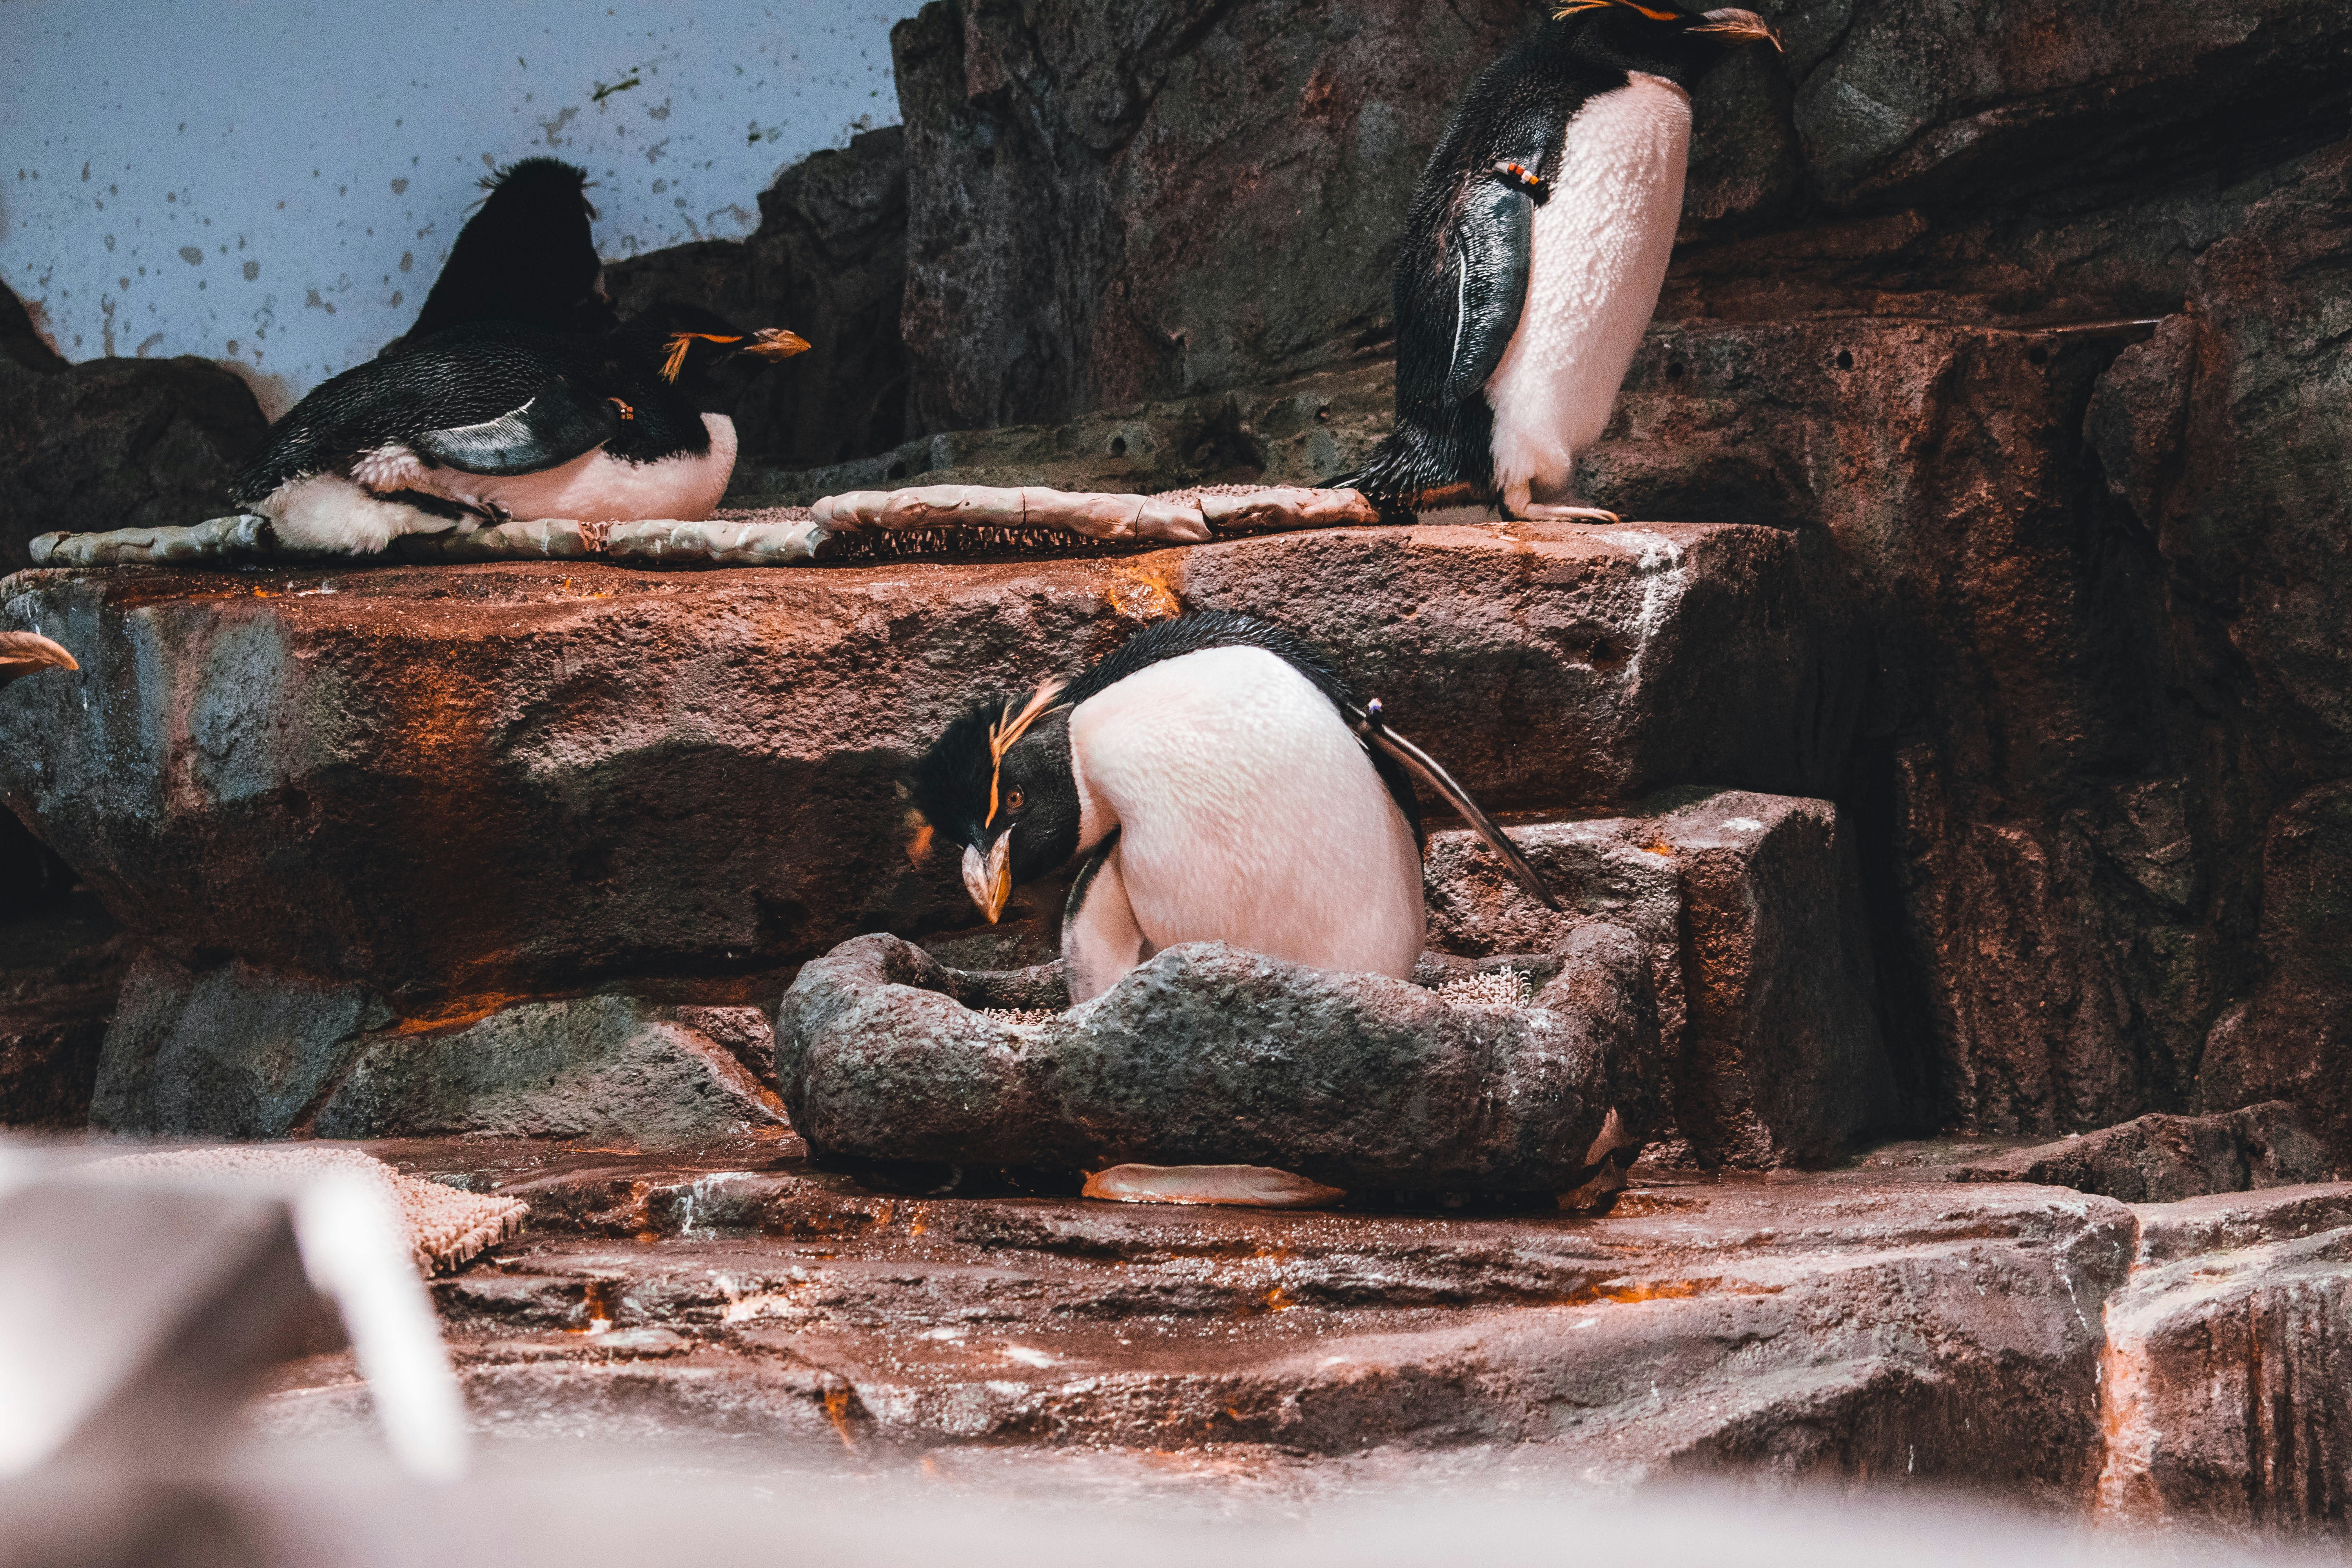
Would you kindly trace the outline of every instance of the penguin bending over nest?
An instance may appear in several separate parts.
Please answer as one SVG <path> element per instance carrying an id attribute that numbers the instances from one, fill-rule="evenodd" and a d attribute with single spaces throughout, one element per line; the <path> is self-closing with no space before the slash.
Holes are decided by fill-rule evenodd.
<path id="1" fill-rule="evenodd" d="M 994 923 L 1013 889 L 1084 855 L 1064 918 L 1063 948 L 1072 1004 L 1092 999 L 1159 951 L 1185 942 L 1213 941 L 1318 967 L 1410 978 L 1426 943 L 1419 819 L 1409 775 L 1422 776 L 1460 810 L 1536 896 L 1558 907 L 1523 856 L 1444 770 L 1382 724 L 1377 701 L 1360 708 L 1320 655 L 1280 628 L 1242 615 L 1199 611 L 1150 626 L 1072 682 L 1050 681 L 1027 699 L 992 699 L 953 721 L 918 763 L 910 784 L 920 857 L 935 831 L 961 845 L 964 882 L 977 907 Z"/>
<path id="2" fill-rule="evenodd" d="M 0 632 L 0 689 L 15 680 L 47 668 L 76 670 L 80 668 L 71 654 L 60 645 L 38 633 L 20 632 Z"/>
<path id="3" fill-rule="evenodd" d="M 1356 473 L 1329 481 L 1390 506 L 1422 509 L 1499 498 L 1507 517 L 1616 521 L 1615 514 L 1575 503 L 1575 462 L 1600 437 L 1657 300 L 1679 223 L 1691 126 L 1689 87 L 1739 43 L 1780 41 L 1767 24 L 1748 10 L 1719 9 L 1696 15 L 1633 0 L 1569 0 L 1477 79 L 1457 108 L 1421 177 L 1407 219 L 1394 279 L 1398 352 L 1395 430 Z"/>
<path id="4" fill-rule="evenodd" d="M 558 332 L 603 333 L 617 325 L 618 318 L 602 285 L 602 263 L 593 243 L 591 224 L 597 213 L 585 195 L 586 172 L 550 156 L 521 159 L 480 182 L 488 193 L 478 210 L 467 221 L 409 331 L 384 351 L 393 353 L 456 325 L 501 320 Z"/>
<path id="5" fill-rule="evenodd" d="M 399 535 L 517 520 L 563 519 L 593 522 L 706 519 L 723 495 L 736 456 L 736 437 L 718 373 L 733 363 L 786 358 L 810 346 L 795 334 L 775 328 L 745 334 L 710 312 L 676 304 L 657 308 L 604 337 L 564 335 L 506 322 L 467 323 L 415 342 L 321 384 L 278 422 L 262 456 L 234 481 L 230 500 L 243 510 L 270 518 L 280 542 L 300 548 L 375 553 Z"/>

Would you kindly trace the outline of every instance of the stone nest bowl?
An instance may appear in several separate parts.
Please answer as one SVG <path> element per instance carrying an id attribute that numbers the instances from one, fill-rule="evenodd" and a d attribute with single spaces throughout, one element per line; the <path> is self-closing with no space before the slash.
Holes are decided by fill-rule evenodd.
<path id="1" fill-rule="evenodd" d="M 1430 954 L 1412 981 L 1320 970 L 1207 942 L 1168 948 L 1089 1003 L 1070 1008 L 1059 963 L 1011 972 L 957 971 L 893 935 L 860 936 L 806 966 L 782 1002 L 776 1024 L 778 1082 L 795 1126 L 820 1155 L 965 1167 L 1095 1171 L 1118 1163 L 1271 1165 L 1356 1193 L 1557 1195 L 1574 1187 L 1612 1108 L 1636 1131 L 1650 1121 L 1658 1056 L 1657 1014 L 1644 947 L 1622 929 L 1597 921 L 1574 925 L 1550 953 L 1465 961 Z M 1503 967 L 1528 976 L 1529 994 L 1519 1005 L 1460 999 L 1432 984 Z"/>

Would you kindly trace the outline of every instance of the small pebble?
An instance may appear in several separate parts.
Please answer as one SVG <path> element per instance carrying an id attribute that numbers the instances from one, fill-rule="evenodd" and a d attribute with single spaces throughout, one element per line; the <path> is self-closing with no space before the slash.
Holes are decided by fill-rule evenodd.
<path id="1" fill-rule="evenodd" d="M 1033 1025 L 1045 1023 L 1061 1016 L 1057 1011 L 1048 1009 L 984 1008 L 979 1010 L 982 1016 L 1000 1022 L 1019 1025 Z"/>
<path id="2" fill-rule="evenodd" d="M 1459 977 L 1434 986 L 1434 994 L 1456 1005 L 1514 1006 L 1525 1005 L 1530 997 L 1529 977 L 1520 971 L 1498 968 Z"/>

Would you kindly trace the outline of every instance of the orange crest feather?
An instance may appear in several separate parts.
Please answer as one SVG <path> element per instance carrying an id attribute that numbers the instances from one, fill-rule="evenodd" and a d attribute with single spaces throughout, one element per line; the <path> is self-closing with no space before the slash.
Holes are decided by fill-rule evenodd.
<path id="1" fill-rule="evenodd" d="M 1008 700 L 998 721 L 991 727 L 989 739 L 992 763 L 989 813 L 982 826 L 992 827 L 999 809 L 1002 764 L 1004 755 L 1029 728 L 1053 710 L 1055 699 L 1067 682 L 1055 678 L 1039 686 L 1017 715 Z"/>
<path id="2" fill-rule="evenodd" d="M 718 343 L 736 342 L 741 341 L 740 335 L 729 335 L 681 331 L 672 335 L 667 342 L 667 353 L 660 371 L 663 379 L 674 383 L 682 371 L 692 342 L 701 340 Z"/>
<path id="3" fill-rule="evenodd" d="M 1553 13 L 1554 19 L 1563 19 L 1573 15 L 1615 5 L 1622 5 L 1654 21 L 1676 21 L 1685 19 L 1682 13 L 1656 9 L 1638 4 L 1633 0 L 1570 0 L 1570 4 L 1559 6 Z"/>

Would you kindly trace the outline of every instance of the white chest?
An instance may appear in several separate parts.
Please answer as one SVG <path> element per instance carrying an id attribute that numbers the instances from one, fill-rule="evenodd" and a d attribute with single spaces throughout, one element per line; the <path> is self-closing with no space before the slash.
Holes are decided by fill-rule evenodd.
<path id="1" fill-rule="evenodd" d="M 518 520 L 562 519 L 588 521 L 700 521 L 709 516 L 726 489 L 737 451 L 737 437 L 730 417 L 707 413 L 701 416 L 710 437 L 707 451 L 639 464 L 613 459 L 600 447 L 557 468 L 520 476 L 492 478 L 433 468 L 420 487 L 471 505 L 489 505 Z"/>
<path id="2" fill-rule="evenodd" d="M 1094 842 L 1115 823 L 1122 828 L 1118 858 L 1136 927 L 1153 950 L 1208 939 L 1328 969 L 1409 976 L 1424 943 L 1420 858 L 1411 832 L 1363 752 L 1329 701 L 1289 665 L 1260 648 L 1226 647 L 1197 652 L 1147 668 L 1077 707 L 1069 726 L 1082 802 L 1081 843 Z"/>
<path id="3" fill-rule="evenodd" d="M 1599 438 L 1656 303 L 1680 220 L 1691 127 L 1690 98 L 1682 88 L 1661 78 L 1636 74 L 1627 86 L 1591 99 L 1565 128 L 1559 168 L 1549 199 L 1533 214 L 1528 289 L 1518 328 L 1486 391 L 1495 413 L 1494 453 L 1497 487 L 1566 490 L 1577 455 Z"/>

